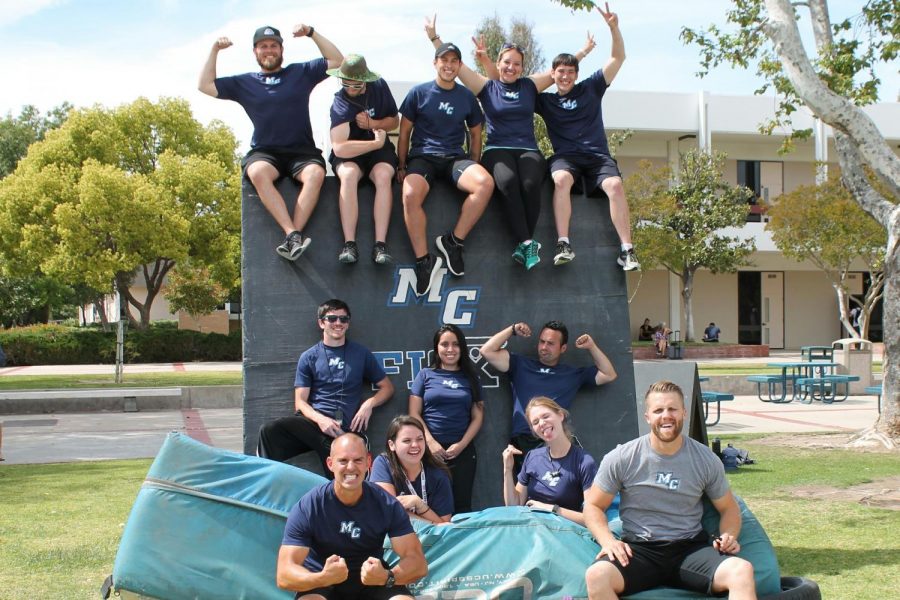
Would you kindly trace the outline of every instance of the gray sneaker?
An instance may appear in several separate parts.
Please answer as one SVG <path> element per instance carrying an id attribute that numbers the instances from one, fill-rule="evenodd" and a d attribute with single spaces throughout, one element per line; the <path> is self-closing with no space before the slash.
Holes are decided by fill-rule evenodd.
<path id="1" fill-rule="evenodd" d="M 339 254 L 338 261 L 344 264 L 352 264 L 357 262 L 359 255 L 359 251 L 355 241 L 346 241 Z"/>
<path id="2" fill-rule="evenodd" d="M 309 237 L 304 238 L 299 231 L 293 231 L 285 237 L 285 239 L 280 245 L 276 247 L 276 252 L 285 259 L 292 261 L 296 261 L 302 254 L 312 241 Z"/>
<path id="3" fill-rule="evenodd" d="M 575 254 L 568 242 L 562 241 L 558 241 L 556 247 L 556 253 L 554 257 L 554 265 L 558 266 L 570 262 L 575 258 Z"/>
<path id="4" fill-rule="evenodd" d="M 391 263 L 393 259 L 386 249 L 386 244 L 383 242 L 375 242 L 372 251 L 372 260 L 377 264 L 382 265 Z"/>
<path id="5" fill-rule="evenodd" d="M 630 250 L 620 252 L 617 262 L 626 272 L 629 271 L 640 270 L 641 266 L 637 259 L 633 249 L 628 249 Z"/>

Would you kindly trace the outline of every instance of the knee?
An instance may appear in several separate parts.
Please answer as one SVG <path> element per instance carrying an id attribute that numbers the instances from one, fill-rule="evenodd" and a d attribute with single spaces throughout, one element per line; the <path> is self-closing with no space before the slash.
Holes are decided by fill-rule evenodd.
<path id="1" fill-rule="evenodd" d="M 380 164 L 373 168 L 369 176 L 369 177 L 377 188 L 385 186 L 391 186 L 393 177 L 393 169 L 386 164 Z"/>
<path id="2" fill-rule="evenodd" d="M 557 171 L 552 174 L 555 190 L 568 191 L 574 185 L 574 179 L 572 175 L 566 171 Z"/>
<path id="3" fill-rule="evenodd" d="M 625 195 L 622 179 L 618 177 L 613 177 L 605 180 L 604 181 L 602 186 L 610 200 L 624 199 Z"/>
<path id="4" fill-rule="evenodd" d="M 727 590 L 742 589 L 750 589 L 754 585 L 754 573 L 752 564 L 748 561 L 737 557 L 732 557 L 722 563 L 714 576 Z"/>
<path id="5" fill-rule="evenodd" d="M 350 185 L 357 186 L 361 178 L 361 173 L 359 169 L 354 167 L 346 167 L 342 165 L 338 168 L 337 175 L 342 185 Z M 324 174 L 323 179 L 324 181 Z"/>
<path id="6" fill-rule="evenodd" d="M 601 591 L 614 591 L 614 582 L 613 575 L 617 570 L 608 562 L 603 561 L 596 562 L 588 568 L 585 574 L 585 580 L 587 588 L 590 593 L 597 593 Z"/>
<path id="7" fill-rule="evenodd" d="M 303 185 L 318 188 L 320 188 L 324 182 L 325 176 L 325 170 L 320 165 L 317 164 L 308 166 L 302 170 L 298 177 Z"/>
<path id="8" fill-rule="evenodd" d="M 271 183 L 274 181 L 271 169 L 268 169 L 266 164 L 261 162 L 256 162 L 249 165 L 246 170 L 246 176 L 255 187 L 257 187 L 262 184 Z"/>
<path id="9" fill-rule="evenodd" d="M 402 198 L 404 209 L 421 209 L 425 199 L 428 190 L 419 185 L 405 181 L 402 192 Z"/>

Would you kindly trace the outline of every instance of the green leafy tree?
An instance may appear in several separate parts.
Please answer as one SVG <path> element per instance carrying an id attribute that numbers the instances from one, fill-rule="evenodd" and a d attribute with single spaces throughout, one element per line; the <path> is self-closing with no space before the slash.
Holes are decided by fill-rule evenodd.
<path id="1" fill-rule="evenodd" d="M 895 0 L 866 0 L 859 13 L 838 22 L 832 22 L 827 0 L 795 2 L 788 0 L 732 0 L 725 14 L 727 29 L 711 26 L 704 30 L 682 29 L 682 39 L 699 47 L 701 56 L 701 74 L 719 65 L 755 70 L 768 82 L 759 92 L 773 88 L 779 101 L 776 119 L 786 119 L 802 105 L 833 128 L 842 181 L 862 208 L 888 231 L 885 250 L 883 313 L 885 352 L 883 388 L 883 408 L 873 429 L 860 436 L 859 443 L 877 442 L 892 447 L 900 440 L 900 240 L 900 158 L 861 107 L 876 100 L 880 81 L 877 76 L 878 67 L 895 68 L 900 46 L 900 14 Z M 814 44 L 808 48 L 801 42 L 800 23 L 811 28 Z"/>
<path id="2" fill-rule="evenodd" d="M 108 294 L 116 287 L 139 318 L 128 315 L 134 326 L 147 327 L 152 305 L 169 273 L 183 264 L 189 270 L 203 264 L 212 280 L 230 290 L 239 278 L 240 174 L 233 134 L 221 122 L 205 127 L 194 119 L 185 100 L 165 98 L 156 103 L 142 98 L 114 109 L 99 107 L 72 111 L 66 122 L 31 147 L 14 172 L 0 183 L 0 255 L 7 257 L 7 268 L 13 275 L 40 272 Z M 146 298 L 132 292 L 136 280 L 147 290 Z"/>
<path id="3" fill-rule="evenodd" d="M 11 173 L 15 168 L 19 160 L 25 156 L 28 148 L 32 143 L 42 140 L 47 132 L 60 126 L 65 120 L 72 106 L 66 102 L 50 110 L 46 116 L 42 116 L 37 108 L 32 105 L 25 105 L 18 116 L 13 116 L 11 112 L 0 121 L 0 179 Z"/>
<path id="4" fill-rule="evenodd" d="M 721 230 L 731 227 L 742 227 L 749 210 L 748 200 L 751 192 L 743 186 L 733 186 L 724 181 L 721 168 L 726 156 L 693 150 L 682 155 L 680 168 L 673 182 L 669 169 L 665 167 L 655 169 L 647 162 L 642 163 L 635 174 L 626 179 L 625 184 L 629 199 L 635 242 L 642 250 L 642 259 L 647 266 L 661 266 L 681 279 L 681 293 L 685 316 L 685 341 L 695 340 L 692 301 L 694 278 L 698 269 L 705 268 L 714 273 L 732 273 L 749 262 L 748 257 L 756 249 L 753 240 L 724 235 Z"/>
<path id="5" fill-rule="evenodd" d="M 822 184 L 801 187 L 779 197 L 777 203 L 769 207 L 767 213 L 770 218 L 767 229 L 772 232 L 774 241 L 784 255 L 799 261 L 810 261 L 823 271 L 835 289 L 842 322 L 854 337 L 868 338 L 870 313 L 883 294 L 884 228 L 856 204 L 848 190 L 842 186 L 838 177 L 832 177 Z M 859 256 L 867 266 L 871 283 L 862 301 L 850 296 L 847 286 L 847 279 L 852 263 Z M 848 311 L 850 300 L 860 306 L 859 332 L 852 326 Z"/>

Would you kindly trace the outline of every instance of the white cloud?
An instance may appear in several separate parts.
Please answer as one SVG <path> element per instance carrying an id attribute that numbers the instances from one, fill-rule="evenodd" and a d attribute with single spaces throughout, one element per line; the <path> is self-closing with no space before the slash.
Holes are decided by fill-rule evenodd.
<path id="1" fill-rule="evenodd" d="M 0 28 L 14 23 L 25 17 L 35 14 L 47 8 L 64 3 L 67 0 L 31 0 L 27 1 L 21 0 L 0 0 Z"/>

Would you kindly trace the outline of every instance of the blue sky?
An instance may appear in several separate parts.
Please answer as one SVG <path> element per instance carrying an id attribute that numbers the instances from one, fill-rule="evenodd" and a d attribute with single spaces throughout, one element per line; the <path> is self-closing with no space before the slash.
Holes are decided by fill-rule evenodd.
<path id="1" fill-rule="evenodd" d="M 0 113 L 17 113 L 24 104 L 33 104 L 45 110 L 67 99 L 78 107 L 98 103 L 111 107 L 144 95 L 154 100 L 162 95 L 188 98 L 198 119 L 205 122 L 217 117 L 232 127 L 245 149 L 251 132 L 249 121 L 237 105 L 209 98 L 196 91 L 197 77 L 214 39 L 222 34 L 231 37 L 236 45 L 220 54 L 219 75 L 256 70 L 251 50 L 252 33 L 259 25 L 270 24 L 288 33 L 295 23 L 310 23 L 345 52 L 364 53 L 371 68 L 389 80 L 421 82 L 433 77 L 431 46 L 423 31 L 423 18 L 429 4 L 410 0 L 324 0 L 251 2 L 246 0 L 144 0 L 140 2 L 99 0 L 0 0 Z M 620 0 L 609 5 L 619 15 L 628 57 L 614 85 L 620 90 L 696 92 L 702 90 L 725 94 L 750 94 L 760 85 L 750 72 L 719 69 L 702 81 L 694 76 L 698 68 L 696 48 L 683 46 L 677 37 L 682 25 L 698 28 L 714 22 L 722 23 L 728 3 L 722 0 Z M 514 16 L 529 19 L 547 60 L 558 52 L 579 50 L 589 29 L 599 46 L 584 62 L 583 71 L 601 68 L 609 53 L 609 30 L 598 14 L 574 13 L 548 0 L 459 0 L 438 14 L 438 29 L 443 39 L 455 41 L 467 52 L 471 47 L 470 37 L 481 18 L 495 14 L 505 21 Z M 319 86 L 313 96 L 313 122 L 327 128 L 327 109 L 337 84 L 329 80 Z M 304 61 L 319 55 L 314 45 L 307 39 L 285 40 L 286 61 Z M 857 11 L 862 1 L 830 1 L 833 21 Z M 896 100 L 900 82 L 897 73 L 886 73 L 881 97 Z"/>

